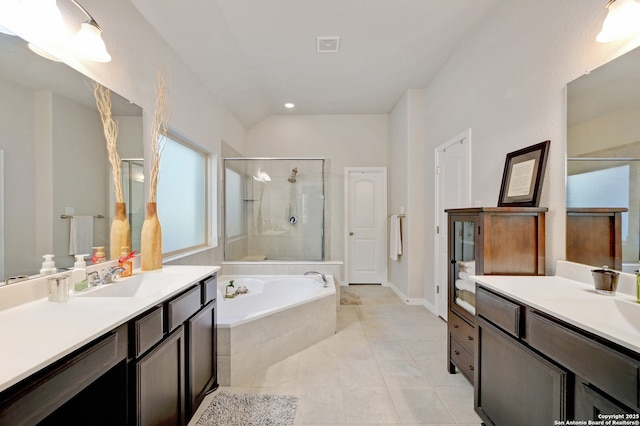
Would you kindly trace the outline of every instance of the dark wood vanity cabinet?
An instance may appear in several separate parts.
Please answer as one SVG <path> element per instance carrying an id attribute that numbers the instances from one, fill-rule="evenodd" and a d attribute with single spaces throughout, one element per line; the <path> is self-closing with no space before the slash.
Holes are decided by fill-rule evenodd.
<path id="1" fill-rule="evenodd" d="M 447 209 L 448 217 L 448 253 L 450 263 L 448 273 L 448 371 L 453 374 L 457 369 L 472 383 L 474 379 L 475 299 L 475 283 L 468 277 L 472 275 L 545 275 L 545 216 L 546 208 L 503 208 L 477 208 Z"/>
<path id="2" fill-rule="evenodd" d="M 134 377 L 131 404 L 136 409 L 131 414 L 131 423 L 138 425 L 183 425 L 187 423 L 208 391 L 216 386 L 215 333 L 215 316 L 217 277 L 213 275 L 168 301 L 146 313 L 132 322 L 134 331 L 133 342 L 145 342 L 150 349 L 146 352 L 136 352 L 131 364 L 131 370 Z M 158 318 L 161 318 L 164 333 L 158 334 Z M 157 312 L 165 312 L 160 317 Z"/>
<path id="3" fill-rule="evenodd" d="M 126 422 L 126 372 L 127 338 L 126 326 L 121 326 L 104 335 L 30 377 L 0 393 L 0 425 L 36 425 L 82 424 L 103 425 L 122 424 Z"/>
<path id="4" fill-rule="evenodd" d="M 184 330 L 182 326 L 173 332 L 157 346 L 134 363 L 135 384 L 134 403 L 136 408 L 134 425 L 182 425 L 186 424 L 185 411 L 185 386 L 184 379 L 185 357 L 185 343 Z"/>
<path id="5" fill-rule="evenodd" d="M 639 390 L 640 355 L 628 351 L 546 314 L 478 285 L 477 292 L 477 309 L 474 398 L 475 409 L 487 425 L 553 425 L 555 421 L 576 420 L 602 420 L 601 414 L 612 414 L 636 416 L 640 411 Z M 629 417 L 637 421 L 640 417 Z"/>
<path id="6" fill-rule="evenodd" d="M 121 425 L 186 425 L 206 394 L 217 386 L 215 347 L 216 335 L 216 301 L 217 275 L 213 274 L 174 297 L 159 304 L 8 389 L 0 393 L 0 425 L 58 425 L 62 424 Z"/>
<path id="7" fill-rule="evenodd" d="M 476 348 L 475 356 L 477 367 L 475 371 L 474 396 L 476 410 L 487 424 L 496 425 L 553 425 L 555 420 L 566 419 L 568 372 L 524 345 L 518 343 L 524 335 L 524 307 L 479 287 L 477 291 Z"/>
<path id="8" fill-rule="evenodd" d="M 566 235 L 566 260 L 598 267 L 606 265 L 611 269 L 622 270 L 622 213 L 629 210 L 625 208 L 567 208 Z"/>
<path id="9" fill-rule="evenodd" d="M 203 308 L 185 323 L 187 338 L 187 357 L 188 361 L 187 382 L 187 415 L 191 418 L 210 389 L 217 385 L 216 342 L 216 295 L 217 281 L 215 276 L 204 281 L 202 285 L 202 298 Z"/>

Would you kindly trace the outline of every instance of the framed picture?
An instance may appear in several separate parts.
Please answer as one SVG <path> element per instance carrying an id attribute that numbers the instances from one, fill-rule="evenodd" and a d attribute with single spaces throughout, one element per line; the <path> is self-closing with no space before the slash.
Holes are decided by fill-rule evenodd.
<path id="1" fill-rule="evenodd" d="M 548 140 L 507 154 L 498 204 L 498 207 L 538 207 L 543 179 L 545 170 L 550 141 Z"/>

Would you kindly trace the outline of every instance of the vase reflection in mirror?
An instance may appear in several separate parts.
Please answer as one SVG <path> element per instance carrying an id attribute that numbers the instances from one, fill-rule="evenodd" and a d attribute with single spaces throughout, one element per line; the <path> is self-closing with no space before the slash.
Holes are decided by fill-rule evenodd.
<path id="1" fill-rule="evenodd" d="M 115 214 L 111 225 L 110 236 L 110 259 L 112 260 L 119 259 L 122 247 L 131 247 L 131 232 L 130 225 L 126 211 L 126 203 L 116 202 L 115 205 Z"/>

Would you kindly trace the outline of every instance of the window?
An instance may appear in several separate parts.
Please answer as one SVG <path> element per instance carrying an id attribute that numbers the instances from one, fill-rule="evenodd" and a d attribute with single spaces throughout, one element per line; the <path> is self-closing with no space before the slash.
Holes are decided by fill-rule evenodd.
<path id="1" fill-rule="evenodd" d="M 162 228 L 162 236 L 163 254 L 175 254 L 208 245 L 208 155 L 174 134 L 169 133 L 161 156 L 157 198 L 158 204 L 158 215 Z"/>

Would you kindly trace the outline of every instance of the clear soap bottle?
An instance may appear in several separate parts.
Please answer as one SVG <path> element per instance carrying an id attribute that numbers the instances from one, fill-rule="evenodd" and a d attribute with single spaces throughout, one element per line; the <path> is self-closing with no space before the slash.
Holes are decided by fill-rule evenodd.
<path id="1" fill-rule="evenodd" d="M 86 290 L 88 287 L 88 283 L 86 271 L 86 263 L 84 258 L 90 255 L 86 254 L 81 254 L 75 256 L 76 258 L 73 269 L 71 273 L 71 279 L 74 292 L 80 292 Z"/>

